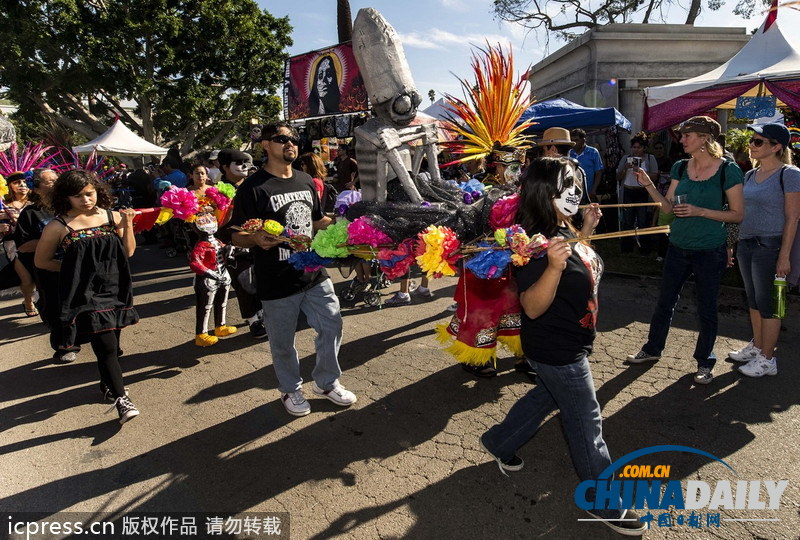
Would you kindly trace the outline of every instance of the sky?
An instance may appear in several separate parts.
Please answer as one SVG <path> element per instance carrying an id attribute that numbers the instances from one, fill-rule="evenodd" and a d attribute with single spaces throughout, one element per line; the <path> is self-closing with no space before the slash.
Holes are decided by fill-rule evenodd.
<path id="1" fill-rule="evenodd" d="M 530 66 L 562 47 L 565 43 L 551 39 L 548 47 L 545 31 L 531 32 L 519 25 L 500 21 L 493 16 L 491 0 L 421 0 L 400 2 L 396 0 L 377 0 L 369 1 L 350 0 L 351 12 L 354 20 L 359 9 L 369 6 L 377 9 L 399 34 L 418 90 L 424 100 L 422 109 L 428 104 L 427 95 L 429 90 L 435 90 L 437 99 L 446 92 L 461 97 L 460 86 L 456 76 L 472 80 L 470 64 L 474 47 L 488 43 L 512 47 L 516 71 L 521 74 Z M 277 17 L 289 15 L 294 43 L 287 51 L 291 56 L 337 44 L 336 0 L 257 0 L 260 6 Z M 760 25 L 765 15 L 759 12 L 750 19 L 744 19 L 731 13 L 735 0 L 727 0 L 727 5 L 716 11 L 704 10 L 698 18 L 695 26 L 745 27 L 749 33 Z M 668 22 L 683 23 L 686 11 L 672 5 L 672 12 L 666 13 Z"/>

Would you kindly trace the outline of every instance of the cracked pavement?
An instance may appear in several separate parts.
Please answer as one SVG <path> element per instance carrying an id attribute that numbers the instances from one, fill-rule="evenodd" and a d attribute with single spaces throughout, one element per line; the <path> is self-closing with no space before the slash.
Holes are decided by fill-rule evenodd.
<path id="1" fill-rule="evenodd" d="M 587 516 L 572 501 L 577 482 L 557 415 L 551 415 L 531 442 L 520 450 L 525 469 L 503 476 L 476 439 L 532 387 L 525 377 L 514 372 L 511 355 L 500 354 L 498 378 L 479 381 L 466 373 L 436 344 L 433 327 L 448 320 L 455 278 L 432 280 L 433 299 L 414 298 L 411 306 L 381 309 L 343 302 L 344 339 L 340 355 L 343 384 L 359 396 L 356 405 L 346 410 L 313 395 L 309 386 L 314 362 L 313 330 L 300 330 L 296 342 L 312 414 L 301 418 L 289 417 L 281 404 L 266 342 L 251 339 L 233 298 L 229 304 L 229 320 L 240 332 L 205 350 L 193 345 L 194 314 L 191 275 L 183 258 L 168 259 L 156 248 L 144 245 L 133 258 L 135 302 L 143 321 L 122 332 L 124 381 L 142 415 L 119 429 L 116 413 L 100 402 L 96 363 L 88 345 L 73 364 L 53 364 L 42 322 L 24 317 L 17 298 L 0 298 L 0 431 L 0 511 L 26 511 L 43 518 L 60 511 L 113 512 L 117 518 L 129 512 L 290 512 L 290 538 L 616 538 L 613 532 L 599 524 L 577 521 Z M 748 380 L 720 359 L 714 381 L 706 387 L 693 384 L 695 330 L 693 296 L 689 291 L 678 305 L 666 350 L 658 363 L 628 367 L 622 360 L 643 345 L 659 281 L 606 275 L 600 285 L 599 330 L 591 365 L 604 417 L 604 432 L 613 460 L 640 448 L 664 444 L 692 446 L 711 453 L 731 465 L 737 475 L 703 456 L 681 453 L 662 454 L 637 463 L 670 464 L 672 480 L 789 480 L 778 511 L 723 510 L 720 528 L 653 527 L 648 538 L 800 538 L 800 450 L 798 320 L 797 296 L 793 296 L 779 345 L 779 376 Z M 719 359 L 751 338 L 742 291 L 726 289 L 720 297 L 720 334 L 715 350 Z M 737 522 L 724 519 L 771 518 L 771 522 Z M 337 290 L 346 281 L 333 269 Z"/>

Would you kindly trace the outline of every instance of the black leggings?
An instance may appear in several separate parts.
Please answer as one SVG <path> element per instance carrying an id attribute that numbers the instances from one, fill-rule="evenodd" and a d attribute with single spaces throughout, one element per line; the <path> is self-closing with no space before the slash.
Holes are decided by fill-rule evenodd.
<path id="1" fill-rule="evenodd" d="M 120 397 L 125 395 L 122 371 L 118 360 L 119 340 L 119 330 L 115 330 L 93 334 L 90 341 L 91 346 L 97 358 L 101 382 L 110 388 L 115 398 Z"/>

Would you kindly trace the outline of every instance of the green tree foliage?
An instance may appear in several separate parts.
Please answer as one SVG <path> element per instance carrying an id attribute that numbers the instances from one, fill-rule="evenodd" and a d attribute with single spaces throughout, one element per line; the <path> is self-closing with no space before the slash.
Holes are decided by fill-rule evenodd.
<path id="1" fill-rule="evenodd" d="M 567 39 L 575 37 L 581 33 L 596 26 L 613 23 L 647 23 L 664 21 L 663 11 L 668 7 L 685 9 L 687 13 L 686 24 L 693 24 L 703 6 L 702 0 L 691 0 L 682 4 L 674 0 L 601 0 L 596 2 L 588 0 L 494 0 L 493 9 L 496 16 L 502 20 L 518 23 L 530 29 L 537 29 L 541 28 Z M 746 18 L 759 13 L 771 4 L 771 0 L 737 0 L 733 12 Z M 716 10 L 724 5 L 724 0 L 705 0 L 706 7 L 711 10 Z"/>
<path id="2" fill-rule="evenodd" d="M 19 117 L 29 123 L 44 116 L 90 139 L 103 132 L 116 112 L 126 124 L 149 141 L 168 146 L 179 142 L 184 155 L 190 148 L 217 146 L 246 127 L 251 117 L 263 119 L 274 117 L 280 109 L 280 100 L 274 95 L 282 81 L 286 47 L 291 44 L 289 18 L 275 18 L 251 0 L 23 0 L 7 2 L 0 12 L 0 84 L 7 98 L 19 104 Z M 121 104 L 126 101 L 136 103 L 135 116 L 125 113 Z"/>

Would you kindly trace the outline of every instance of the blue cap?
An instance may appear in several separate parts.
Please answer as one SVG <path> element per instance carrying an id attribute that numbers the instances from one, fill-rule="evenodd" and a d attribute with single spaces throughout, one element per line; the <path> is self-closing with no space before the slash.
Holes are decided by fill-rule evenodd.
<path id="1" fill-rule="evenodd" d="M 749 129 L 768 139 L 778 142 L 785 148 L 789 147 L 791 139 L 791 135 L 787 127 L 780 123 L 767 123 L 769 124 L 753 125 L 748 125 L 748 129 Z"/>

